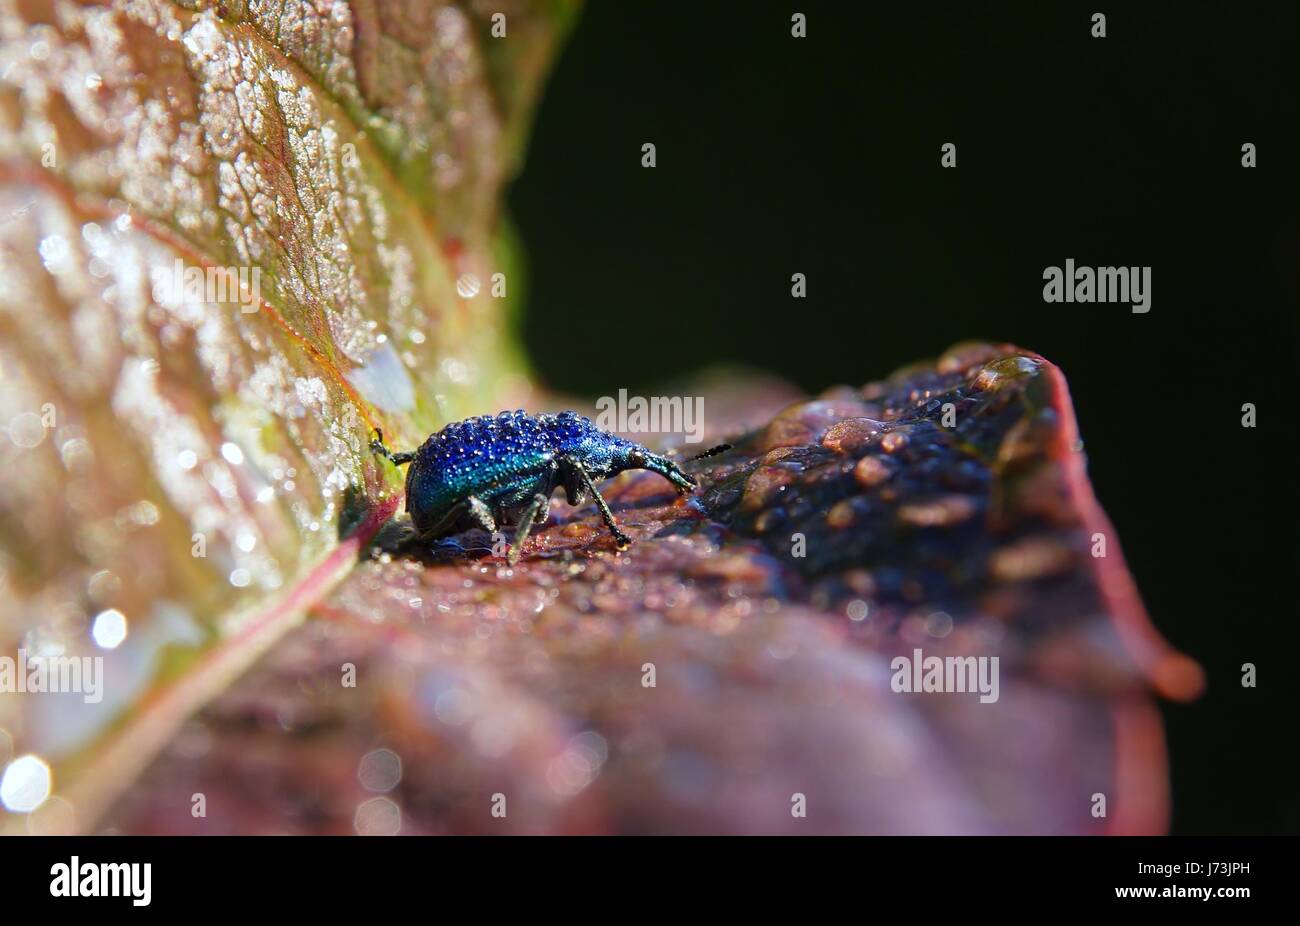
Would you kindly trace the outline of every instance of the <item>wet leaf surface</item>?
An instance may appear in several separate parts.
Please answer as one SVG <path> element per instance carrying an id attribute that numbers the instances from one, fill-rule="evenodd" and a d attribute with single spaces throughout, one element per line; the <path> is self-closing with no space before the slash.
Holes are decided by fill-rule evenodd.
<path id="1" fill-rule="evenodd" d="M 568 3 L 506 3 L 510 41 L 489 38 L 490 13 L 468 5 L 386 0 L 350 4 L 307 2 L 114 2 L 81 4 L 18 0 L 0 5 L 0 427 L 0 653 L 106 658 L 102 701 L 0 694 L 0 760 L 32 752 L 56 767 L 49 820 L 0 816 L 6 831 L 60 829 L 76 818 L 93 819 L 184 715 L 259 651 L 231 641 L 271 639 L 339 574 L 333 554 L 349 497 L 375 495 L 392 477 L 365 452 L 371 426 L 410 439 L 489 404 L 527 402 L 531 392 L 505 328 L 508 299 L 489 294 L 492 273 L 513 280 L 514 264 L 497 216 L 498 191 L 515 167 L 539 82 L 572 10 Z M 115 650 L 96 646 L 93 622 L 104 613 L 128 630 Z M 196 682 L 195 666 L 221 666 L 218 675 Z"/>
<path id="2" fill-rule="evenodd" d="M 634 546 L 619 555 L 592 509 L 560 505 L 515 570 L 490 555 L 490 538 L 476 531 L 432 547 L 406 537 L 400 518 L 385 529 L 342 585 L 261 664 L 194 719 L 107 822 L 115 830 L 156 832 L 459 832 L 1092 833 L 1161 831 L 1169 813 L 1162 733 L 1152 696 L 1192 697 L 1202 684 L 1198 667 L 1163 644 L 1143 613 L 1115 536 L 1092 496 L 1062 374 L 1042 358 L 1010 348 L 967 345 L 883 381 L 792 404 L 735 439 L 731 453 L 695 464 L 705 489 L 680 500 L 653 474 L 624 475 L 607 494 Z M 999 657 L 998 699 L 985 702 L 976 693 L 896 692 L 892 660 L 918 650 L 928 656 Z M 194 820 L 188 809 L 194 793 L 206 795 L 207 817 Z M 1093 816 L 1099 794 L 1107 800 L 1105 817 Z M 802 794 L 807 816 L 791 814 Z"/>

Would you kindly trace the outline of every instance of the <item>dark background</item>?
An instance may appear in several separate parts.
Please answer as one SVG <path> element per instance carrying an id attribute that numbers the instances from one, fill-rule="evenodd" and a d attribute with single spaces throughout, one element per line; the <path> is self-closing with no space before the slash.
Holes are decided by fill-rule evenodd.
<path id="1" fill-rule="evenodd" d="M 1113 519 L 1154 621 L 1171 642 L 1203 662 L 1210 689 L 1195 705 L 1165 707 L 1174 790 L 1174 833 L 1300 832 L 1293 771 L 1295 582 L 1297 554 L 1295 409 L 1285 384 L 1295 377 L 1299 197 L 1297 193 L 1295 26 L 1276 12 L 1155 3 L 917 10 L 798 1 L 790 3 L 591 3 L 581 18 L 542 101 L 525 169 L 508 197 L 531 265 L 525 336 L 536 370 L 552 388 L 581 393 L 646 392 L 667 378 L 732 361 L 778 373 L 812 392 L 840 383 L 860 384 L 968 338 L 1015 342 L 1055 360 L 1069 377 L 1097 493 Z M 1114 304 L 1044 304 L 1042 269 L 1071 257 L 1080 265 L 1152 265 L 1152 309 L 1144 316 Z M 808 38 L 789 36 L 793 9 L 808 14 Z M 790 275 L 808 275 L 808 299 L 792 301 Z M 1107 12 L 1107 39 L 1091 38 L 1091 12 Z M 1259 688 L 1240 687 L 1243 662 L 1259 666 Z M 958 168 L 940 169 L 940 145 L 958 146 Z M 1257 404 L 1259 428 L 1240 427 L 1242 403 Z M 658 167 L 641 168 L 641 144 L 657 145 Z M 1241 144 L 1257 145 L 1258 168 L 1241 167 Z"/>

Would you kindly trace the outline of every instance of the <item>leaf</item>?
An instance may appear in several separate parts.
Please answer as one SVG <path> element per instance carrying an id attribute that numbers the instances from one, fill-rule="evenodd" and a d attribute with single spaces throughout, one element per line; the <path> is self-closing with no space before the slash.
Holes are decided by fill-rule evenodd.
<path id="1" fill-rule="evenodd" d="M 89 704 L 79 695 L 0 695 L 0 762 L 30 752 L 55 765 L 54 796 L 37 814 L 0 816 L 4 831 L 51 831 L 89 827 L 189 712 L 199 707 L 320 598 L 394 502 L 366 513 L 395 477 L 377 467 L 364 448 L 372 426 L 409 441 L 449 419 L 527 397 L 529 387 L 504 323 L 509 309 L 487 291 L 490 274 L 514 272 L 497 216 L 500 188 L 515 166 L 537 88 L 572 9 L 566 2 L 504 3 L 509 38 L 490 37 L 488 13 L 463 5 L 408 2 L 119 2 L 85 5 L 24 1 L 0 13 L 0 418 L 9 438 L 0 442 L 0 651 L 11 657 L 106 657 L 102 700 Z M 108 651 L 91 636 L 99 615 L 110 630 L 124 616 L 127 639 Z"/>
<path id="2" fill-rule="evenodd" d="M 474 532 L 433 548 L 405 540 L 398 522 L 380 534 L 366 561 L 261 663 L 192 721 L 106 822 L 112 831 L 160 833 L 288 832 L 293 833 L 1150 833 L 1166 829 L 1169 809 L 1162 729 L 1150 692 L 1183 700 L 1200 691 L 1201 669 L 1165 644 L 1145 615 L 1115 535 L 1087 485 L 1081 444 L 1061 372 L 1038 355 L 1007 346 L 965 345 L 860 389 L 839 389 L 777 410 L 756 391 L 748 409 L 735 403 L 746 383 L 707 396 L 709 407 L 732 409 L 736 450 L 693 465 L 705 488 L 680 500 L 652 473 L 626 474 L 606 494 L 635 545 L 618 555 L 592 508 L 558 510 L 515 570 L 486 555 L 489 540 Z M 997 694 L 897 691 L 894 659 L 930 656 L 999 660 Z M 191 816 L 190 800 L 206 796 L 206 817 Z"/>

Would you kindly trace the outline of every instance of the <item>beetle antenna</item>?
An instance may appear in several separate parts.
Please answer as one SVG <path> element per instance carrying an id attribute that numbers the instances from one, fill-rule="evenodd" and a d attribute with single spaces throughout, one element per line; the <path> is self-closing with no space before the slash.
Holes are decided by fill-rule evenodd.
<path id="1" fill-rule="evenodd" d="M 733 449 L 732 445 L 724 443 L 716 446 L 705 451 L 690 458 L 688 462 L 707 458 L 718 455 Z"/>

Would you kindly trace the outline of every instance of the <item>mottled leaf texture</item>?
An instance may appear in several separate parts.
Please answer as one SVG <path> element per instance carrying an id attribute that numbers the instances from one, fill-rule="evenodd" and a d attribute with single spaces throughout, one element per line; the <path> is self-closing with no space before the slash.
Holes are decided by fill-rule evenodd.
<path id="1" fill-rule="evenodd" d="M 880 382 L 750 414 L 768 423 L 740 431 L 733 452 L 692 465 L 706 488 L 682 500 L 653 474 L 624 475 L 610 485 L 609 499 L 637 543 L 619 555 L 593 510 L 561 507 L 513 571 L 490 555 L 491 538 L 475 532 L 435 546 L 412 540 L 399 519 L 382 531 L 356 568 L 277 649 L 191 721 L 105 822 L 114 831 L 177 833 L 659 833 L 1157 833 L 1167 826 L 1168 800 L 1162 730 L 1151 692 L 1184 699 L 1200 690 L 1200 669 L 1166 645 L 1148 623 L 1114 535 L 1085 481 L 1082 449 L 1061 373 L 1043 358 L 1008 347 L 965 345 Z M 986 704 L 973 694 L 895 692 L 891 660 L 918 650 L 937 656 L 999 657 L 999 698 Z M 194 794 L 206 794 L 206 817 L 188 812 Z"/>
<path id="2" fill-rule="evenodd" d="M 103 698 L 0 693 L 0 762 L 31 753 L 54 767 L 53 797 L 35 814 L 0 816 L 4 832 L 87 829 L 185 716 L 241 669 L 347 567 L 338 539 L 359 516 L 351 507 L 399 480 L 365 452 L 368 431 L 379 424 L 399 442 L 482 408 L 529 401 L 529 386 L 504 329 L 508 300 L 490 294 L 489 279 L 514 271 L 497 209 L 501 186 L 515 168 L 532 103 L 572 10 L 564 2 L 441 3 L 428 0 L 234 0 L 223 2 L 0 0 L 0 427 L 0 651 L 11 657 L 105 656 Z M 126 625 L 127 638 L 109 652 L 94 645 L 94 620 L 105 613 L 106 627 Z M 506 37 L 492 37 L 492 16 L 505 15 Z"/>

